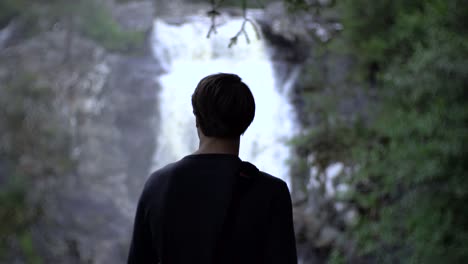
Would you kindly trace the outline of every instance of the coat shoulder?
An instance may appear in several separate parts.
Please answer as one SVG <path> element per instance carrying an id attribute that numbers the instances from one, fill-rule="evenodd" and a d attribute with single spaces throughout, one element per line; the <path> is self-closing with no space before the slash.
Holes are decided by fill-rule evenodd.
<path id="1" fill-rule="evenodd" d="M 159 190 L 167 188 L 170 180 L 171 176 L 175 174 L 177 169 L 177 162 L 166 165 L 162 168 L 157 170 L 150 174 L 150 175 L 146 181 L 143 192 L 151 192 L 155 190 Z"/>
<path id="2" fill-rule="evenodd" d="M 278 192 L 285 191 L 289 192 L 289 190 L 287 184 L 284 180 L 262 171 L 260 171 L 259 176 L 259 180 L 262 185 L 267 186 L 273 190 L 274 192 Z"/>

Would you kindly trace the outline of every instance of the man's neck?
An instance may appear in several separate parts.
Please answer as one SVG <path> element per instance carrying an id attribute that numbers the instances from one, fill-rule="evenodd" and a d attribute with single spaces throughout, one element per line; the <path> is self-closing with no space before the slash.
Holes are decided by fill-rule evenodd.
<path id="1" fill-rule="evenodd" d="M 193 154 L 229 154 L 239 156 L 239 147 L 240 139 L 228 139 L 208 137 L 204 137 L 200 139 L 199 149 Z"/>

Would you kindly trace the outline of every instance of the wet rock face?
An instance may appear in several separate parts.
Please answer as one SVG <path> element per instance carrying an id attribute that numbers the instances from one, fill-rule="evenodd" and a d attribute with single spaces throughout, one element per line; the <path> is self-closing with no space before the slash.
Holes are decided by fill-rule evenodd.
<path id="1" fill-rule="evenodd" d="M 90 260 L 94 263 L 122 263 L 126 256 L 136 202 L 144 182 L 149 173 L 153 153 L 156 146 L 155 140 L 157 111 L 157 84 L 152 76 L 157 75 L 157 64 L 150 58 L 119 57 L 113 62 L 101 91 L 98 105 L 99 109 L 83 116 L 77 129 L 78 167 L 75 175 L 70 175 L 70 181 L 64 183 L 66 191 L 59 193 L 56 200 L 61 208 L 58 212 L 51 212 L 51 215 L 62 214 L 67 217 L 56 219 L 67 227 L 64 232 L 68 233 L 67 247 L 70 252 L 76 251 L 82 261 Z M 75 249 L 69 247 L 71 242 Z"/>
<path id="2" fill-rule="evenodd" d="M 128 247 L 136 202 L 144 182 L 149 173 L 153 153 L 156 146 L 155 140 L 157 111 L 157 84 L 152 76 L 156 76 L 158 65 L 149 57 L 138 58 L 132 57 L 116 57 L 113 62 L 99 97 L 100 109 L 82 117 L 78 127 L 77 144 L 79 148 L 77 174 L 69 176 L 76 179 L 65 183 L 67 191 L 61 192 L 55 200 L 64 211 L 60 210 L 67 217 L 58 219 L 62 225 L 68 225 L 64 232 L 68 233 L 67 248 L 69 252 L 77 251 L 80 261 L 84 262 L 89 260 L 93 263 L 123 263 Z"/>
<path id="3" fill-rule="evenodd" d="M 283 3 L 277 2 L 267 6 L 261 16 L 256 19 L 260 26 L 265 39 L 270 45 L 272 48 L 272 60 L 279 60 L 291 63 L 302 63 L 307 58 L 310 38 L 310 35 L 304 26 L 305 21 L 303 17 L 297 17 L 288 12 Z"/>
<path id="4" fill-rule="evenodd" d="M 153 0 L 154 4 L 155 12 L 156 17 L 163 19 L 169 22 L 177 24 L 185 22 L 187 16 L 198 14 L 201 15 L 206 15 L 210 7 L 209 5 L 210 1 L 206 0 L 198 0 L 194 1 L 184 0 L 173 0 L 169 1 L 165 0 Z"/>
<path id="5" fill-rule="evenodd" d="M 0 29 L 0 50 L 2 50 L 8 43 L 10 39 L 11 38 L 16 26 L 16 24 L 14 21 L 10 21 L 5 27 Z"/>
<path id="6" fill-rule="evenodd" d="M 73 38 L 71 53 L 65 62 L 65 32 L 56 30 L 41 33 L 30 39 L 0 49 L 0 79 L 9 74 L 24 72 L 37 76 L 38 82 L 53 88 L 57 95 L 57 101 L 51 102 L 60 106 L 63 123 L 71 135 L 72 152 L 70 156 L 76 163 L 75 169 L 66 175 L 59 175 L 45 182 L 38 183 L 36 192 L 41 193 L 42 215 L 34 225 L 32 233 L 40 253 L 44 258 L 44 263 L 124 263 L 126 259 L 137 199 L 151 168 L 152 155 L 156 147 L 156 136 L 158 116 L 157 105 L 157 95 L 159 87 L 156 77 L 162 73 L 158 61 L 154 59 L 148 44 L 133 55 L 110 53 L 96 43 L 77 34 Z M 130 30 L 151 31 L 153 18 L 151 1 L 142 1 L 118 6 L 112 11 L 121 25 Z"/>
<path id="7" fill-rule="evenodd" d="M 107 85 L 112 88 L 110 96 L 111 102 L 109 104 L 115 114 L 113 125 L 119 133 L 118 141 L 119 147 L 122 151 L 126 159 L 125 165 L 126 181 L 126 186 L 131 200 L 136 201 L 142 188 L 142 184 L 148 175 L 156 146 L 156 133 L 159 119 L 157 103 L 157 92 L 159 89 L 159 85 L 156 81 L 156 77 L 160 74 L 159 64 L 150 56 L 134 57 L 122 58 L 116 63 L 111 75 L 109 77 Z"/>
<path id="8" fill-rule="evenodd" d="M 306 98 L 312 94 L 317 98 L 333 98 L 336 102 L 337 113 L 349 123 L 357 117 L 365 117 L 368 110 L 369 98 L 364 89 L 352 82 L 349 78 L 355 64 L 354 57 L 339 48 L 328 45 L 328 41 L 338 41 L 341 45 L 346 46 L 346 40 L 338 34 L 343 28 L 339 22 L 340 18 L 336 8 L 332 8 L 332 1 L 308 1 L 318 6 L 325 7 L 318 12 L 299 12 L 291 15 L 280 3 L 269 5 L 258 21 L 261 26 L 263 34 L 269 44 L 275 71 L 278 77 L 289 76 L 295 67 L 299 67 L 299 72 L 290 91 L 290 98 L 295 109 L 298 125 L 305 130 L 322 125 L 320 116 L 312 110 Z M 327 195 L 318 188 L 310 186 L 311 179 L 315 179 L 313 173 L 306 170 L 295 174 L 292 178 L 292 197 L 295 202 L 294 211 L 294 219 L 298 248 L 298 255 L 303 263 L 326 263 L 331 249 L 338 248 L 347 250 L 353 247 L 352 243 L 346 240 L 343 230 L 348 227 L 353 220 L 355 212 L 353 208 L 337 209 L 346 206 L 340 205 L 336 197 Z M 297 160 L 307 160 L 309 156 L 302 154 L 301 148 L 297 147 Z M 292 171 L 300 169 L 300 165 L 295 168 L 293 164 Z"/>
<path id="9" fill-rule="evenodd" d="M 130 2 L 125 3 L 115 6 L 112 11 L 114 17 L 121 26 L 125 29 L 141 31 L 149 31 L 152 27 L 155 11 L 154 3 L 151 1 L 140 1 L 134 2 L 130 1 Z"/>

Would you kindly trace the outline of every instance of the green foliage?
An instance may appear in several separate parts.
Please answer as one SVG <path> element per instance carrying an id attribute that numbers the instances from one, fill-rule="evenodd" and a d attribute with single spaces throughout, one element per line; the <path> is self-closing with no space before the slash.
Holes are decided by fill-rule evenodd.
<path id="1" fill-rule="evenodd" d="M 37 80 L 33 75 L 25 74 L 13 74 L 5 78 L 0 87 L 0 128 L 2 132 L 0 136 L 0 209 L 0 261 L 18 251 L 27 263 L 41 263 L 31 239 L 30 229 L 40 213 L 40 201 L 31 201 L 28 196 L 34 190 L 33 186 L 38 182 L 53 176 L 65 173 L 72 165 L 71 161 L 68 157 L 69 149 L 67 132 L 60 123 L 54 102 L 55 96 L 54 92 L 48 87 L 37 85 Z"/>
<path id="2" fill-rule="evenodd" d="M 1 1 L 0 2 L 0 28 L 2 28 L 6 25 L 7 25 L 10 20 L 14 17 L 20 14 L 21 11 L 24 7 L 24 1 L 12 0 L 3 0 Z"/>
<path id="3" fill-rule="evenodd" d="M 362 64 L 377 63 L 380 69 L 379 94 L 381 106 L 375 122 L 355 148 L 356 160 L 360 168 L 351 183 L 354 187 L 354 197 L 362 214 L 358 225 L 351 235 L 358 238 L 360 253 L 374 258 L 378 263 L 464 263 L 468 258 L 468 212 L 463 209 L 468 201 L 467 159 L 468 117 L 466 84 L 468 80 L 468 36 L 465 23 L 468 19 L 468 8 L 462 1 L 384 1 L 371 2 L 358 0 L 345 1 L 348 35 Z"/>
<path id="4" fill-rule="evenodd" d="M 68 153 L 68 138 L 58 119 L 58 113 L 55 113 L 57 106 L 50 101 L 54 99 L 55 93 L 48 87 L 41 86 L 36 84 L 36 79 L 33 75 L 25 74 L 21 74 L 18 76 L 13 76 L 0 88 L 0 127 L 5 133 L 0 134 L 0 154 L 3 160 L 8 163 L 16 163 L 21 161 L 24 166 L 16 167 L 21 169 L 12 173 L 15 174 L 41 174 L 45 173 L 56 174 L 60 174 L 61 170 L 69 167 L 68 159 L 60 155 L 49 155 L 48 159 L 44 159 L 44 154 L 63 153 Z"/>
<path id="5" fill-rule="evenodd" d="M 38 254 L 35 248 L 34 244 L 33 239 L 30 232 L 25 232 L 21 234 L 20 239 L 20 244 L 21 248 L 26 260 L 26 263 L 35 264 L 40 264 L 43 262 L 41 258 Z"/>
<path id="6" fill-rule="evenodd" d="M 145 32 L 137 31 L 129 31 L 122 29 L 120 25 L 116 22 L 108 10 L 103 5 L 91 0 L 83 1 L 79 6 L 79 18 L 80 22 L 79 24 L 80 30 L 87 36 L 93 39 L 107 49 L 111 51 L 126 52 L 131 51 L 142 46 L 145 38 Z"/>
<path id="7" fill-rule="evenodd" d="M 81 33 L 95 41 L 110 51 L 119 52 L 131 52 L 143 45 L 145 38 L 145 32 L 125 30 L 115 21 L 107 7 L 98 1 L 94 0 L 72 1 L 74 0 L 43 0 L 32 3 L 25 0 L 2 0 L 0 3 L 0 29 L 4 26 L 14 17 L 20 17 L 21 34 L 24 38 L 28 38 L 39 32 L 50 29 L 53 25 L 58 23 L 65 27 L 64 29 L 74 34 Z"/>
<path id="8" fill-rule="evenodd" d="M 421 1 L 385 0 L 381 1 L 343 0 L 338 6 L 343 17 L 344 29 L 342 37 L 314 49 L 312 63 L 306 67 L 306 72 L 300 82 L 302 112 L 307 114 L 302 121 L 306 126 L 301 135 L 292 141 L 301 156 L 308 158 L 300 171 L 313 178 L 318 177 L 330 165 L 338 162 L 348 167 L 349 176 L 338 179 L 348 184 L 349 191 L 335 199 L 353 206 L 359 214 L 356 225 L 349 229 L 347 240 L 356 242 L 356 248 L 335 246 L 329 260 L 334 263 L 356 262 L 387 263 L 465 263 L 468 259 L 468 211 L 463 209 L 468 202 L 468 147 L 468 95 L 466 87 L 468 80 L 468 6 L 461 0 L 450 1 L 438 0 Z M 346 82 L 340 83 L 327 79 L 329 51 L 337 47 L 349 49 L 341 54 L 352 54 L 357 66 Z M 353 87 L 356 83 L 363 87 L 372 87 L 363 91 L 375 102 L 365 116 L 344 114 L 339 111 L 340 101 L 353 97 Z M 302 184 L 307 185 L 311 179 L 304 176 Z M 310 175 L 311 167 L 315 169 L 317 175 Z"/>
<path id="9" fill-rule="evenodd" d="M 30 3 L 26 0 L 2 0 L 0 3 L 0 29 L 8 25 L 13 19 L 18 18 L 16 22 L 20 22 L 16 24 L 16 25 L 21 33 L 22 34 L 16 38 L 27 38 L 32 36 L 39 32 L 40 30 L 38 21 L 40 16 L 40 11 L 35 5 Z"/>
<path id="10" fill-rule="evenodd" d="M 333 251 L 330 256 L 329 261 L 330 264 L 345 264 L 346 262 L 346 258 L 337 251 Z"/>
<path id="11" fill-rule="evenodd" d="M 6 242 L 5 240 L 9 235 L 14 234 L 19 230 L 23 229 L 31 220 L 32 216 L 28 211 L 26 207 L 26 200 L 25 196 L 24 183 L 20 182 L 17 178 L 11 180 L 0 189 L 0 205 L 2 209 L 0 212 L 0 219 L 2 220 L 2 224 L 0 227 L 0 232 L 2 240 L 0 241 L 0 245 L 4 245 Z"/>
<path id="12" fill-rule="evenodd" d="M 32 225 L 37 216 L 37 210 L 30 208 L 27 202 L 26 193 L 26 184 L 19 175 L 9 180 L 9 182 L 0 188 L 0 208 L 3 208 L 0 212 L 0 219 L 2 223 L 0 227 L 0 261 L 9 255 L 9 250 L 11 247 L 11 240 L 18 239 L 19 249 L 24 258 L 26 263 L 38 264 L 41 263 L 41 259 L 38 254 L 29 231 L 29 226 Z"/>

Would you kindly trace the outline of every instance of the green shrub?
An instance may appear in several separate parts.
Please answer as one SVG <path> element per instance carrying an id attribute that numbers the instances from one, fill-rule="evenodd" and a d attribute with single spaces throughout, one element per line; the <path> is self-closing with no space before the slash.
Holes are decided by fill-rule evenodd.
<path id="1" fill-rule="evenodd" d="M 360 146 L 354 147 L 359 168 L 351 183 L 354 187 L 354 198 L 361 211 L 361 217 L 358 226 L 349 234 L 358 240 L 360 254 L 372 257 L 377 263 L 464 263 L 468 258 L 468 211 L 463 209 L 468 201 L 467 159 L 468 119 L 466 84 L 468 80 L 468 36 L 466 26 L 468 11 L 462 1 L 443 1 L 439 0 L 406 2 L 402 1 L 382 1 L 370 2 L 358 0 L 346 1 L 348 35 L 362 64 L 377 63 L 379 67 L 379 90 L 380 110 L 376 115 L 376 121 L 362 139 Z"/>
<path id="2" fill-rule="evenodd" d="M 335 245 L 329 260 L 334 263 L 463 263 L 468 260 L 468 211 L 464 209 L 468 201 L 468 146 L 468 96 L 466 86 L 468 82 L 468 6 L 461 0 L 448 1 L 440 0 L 417 1 L 389 0 L 377 1 L 345 0 L 339 2 L 338 6 L 343 17 L 344 28 L 341 48 L 347 47 L 345 54 L 352 54 L 357 66 L 349 77 L 349 82 L 332 86 L 320 67 L 324 64 L 320 55 L 324 50 L 314 50 L 312 64 L 301 81 L 301 100 L 308 125 L 300 136 L 293 141 L 296 149 L 304 156 L 313 158 L 300 172 L 310 173 L 312 167 L 320 172 L 336 161 L 349 167 L 350 176 L 339 179 L 348 183 L 349 191 L 336 199 L 351 204 L 359 214 L 356 225 L 348 228 L 346 240 L 357 242 L 348 244 L 348 249 Z M 352 96 L 354 82 L 358 83 L 373 101 L 364 119 L 345 120 L 338 110 L 339 100 Z M 336 47 L 336 38 L 329 43 L 331 48 Z M 309 183 L 310 178 L 299 179 L 305 185 Z"/>
<path id="3" fill-rule="evenodd" d="M 89 0 L 87 1 L 83 1 L 80 7 L 79 18 L 80 21 L 79 26 L 83 34 L 93 39 L 107 49 L 111 51 L 126 52 L 132 51 L 142 46 L 145 39 L 145 32 L 139 31 L 128 31 L 121 28 L 121 27 L 114 19 L 106 8 L 98 3 Z"/>
<path id="4" fill-rule="evenodd" d="M 38 190 L 34 190 L 36 183 L 54 177 L 65 174 L 73 165 L 69 155 L 70 151 L 68 132 L 60 121 L 59 112 L 56 108 L 54 91 L 48 87 L 37 85 L 37 80 L 34 75 L 26 74 L 19 69 L 19 73 L 11 73 L 0 86 L 0 128 L 2 132 L 0 136 L 0 181 L 0 261 L 8 261 L 12 254 L 16 257 L 22 257 L 26 263 L 40 263 L 31 235 L 30 231 L 41 211 L 41 198 L 37 197 L 32 201 L 30 194 Z"/>
<path id="5" fill-rule="evenodd" d="M 28 185 L 23 178 L 16 175 L 10 177 L 9 182 L 1 186 L 0 191 L 0 208 L 3 208 L 0 212 L 0 221 L 2 224 L 0 227 L 0 261 L 8 259 L 14 245 L 12 245 L 12 241 L 18 242 L 20 254 L 24 257 L 26 263 L 41 263 L 41 260 L 37 252 L 30 233 L 29 228 L 37 218 L 38 210 L 29 206 L 26 195 Z M 13 253 L 17 250 L 13 249 Z"/>
<path id="6" fill-rule="evenodd" d="M 13 18 L 17 16 L 26 8 L 25 3 L 25 1 L 21 0 L 3 0 L 1 1 L 0 2 L 0 29 L 7 25 L 11 20 Z"/>

